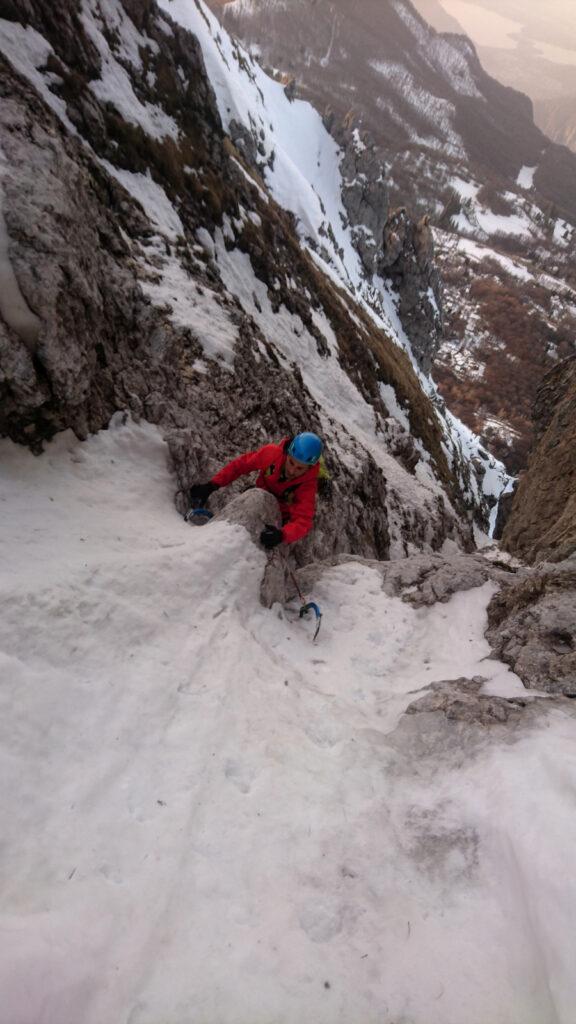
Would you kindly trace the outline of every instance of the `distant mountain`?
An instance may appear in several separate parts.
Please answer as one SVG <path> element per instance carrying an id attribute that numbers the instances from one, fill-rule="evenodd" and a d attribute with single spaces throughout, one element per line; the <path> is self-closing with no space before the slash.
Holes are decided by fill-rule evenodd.
<path id="1" fill-rule="evenodd" d="M 567 146 L 576 152 L 576 94 L 574 95 L 537 101 L 534 105 L 535 119 L 539 125 L 551 139 Z"/>
<path id="2" fill-rule="evenodd" d="M 341 148 L 346 211 L 367 266 L 372 253 L 383 276 L 398 280 L 398 266 L 391 264 L 399 210 L 406 207 L 418 217 L 431 219 L 442 285 L 434 284 L 434 297 L 443 310 L 444 340 L 427 348 L 435 362 L 431 370 L 450 406 L 516 472 L 524 466 L 532 438 L 531 409 L 542 374 L 575 350 L 576 300 L 573 277 L 574 233 L 570 222 L 576 220 L 576 158 L 569 150 L 548 140 L 534 123 L 530 99 L 487 75 L 470 40 L 462 34 L 441 34 L 427 24 L 408 0 L 359 0 L 352 9 L 347 0 L 315 0 L 313 7 L 303 0 L 211 0 L 225 23 L 285 85 L 288 95 L 306 97 L 316 105 Z M 432 334 L 433 324 L 422 315 L 430 292 L 404 279 L 401 315 L 412 340 L 422 331 Z M 425 0 L 429 16 L 440 17 L 443 10 L 435 0 Z M 420 325 L 413 324 L 415 309 L 420 311 Z M 383 236 L 388 255 L 380 256 Z"/>
<path id="3" fill-rule="evenodd" d="M 504 14 L 518 21 L 521 31 L 512 41 L 512 46 L 486 46 L 470 32 L 482 64 L 488 73 L 503 84 L 526 94 L 533 102 L 535 123 L 552 141 L 575 150 L 576 100 L 576 64 L 556 62 L 553 58 L 557 48 L 576 44 L 576 35 L 570 44 L 571 22 L 561 20 L 562 9 L 566 19 L 566 10 L 559 7 L 548 9 L 545 16 L 539 20 L 538 13 L 525 4 L 492 4 L 485 2 L 480 7 L 496 14 Z M 413 0 L 415 8 L 437 31 L 465 33 L 464 27 L 447 13 L 439 0 Z"/>
<path id="4" fill-rule="evenodd" d="M 446 11 L 439 0 L 414 0 L 414 6 L 423 18 L 434 28 L 439 32 L 447 32 L 459 34 L 464 34 L 464 30 L 461 24 L 457 20 Z"/>
<path id="5" fill-rule="evenodd" d="M 323 112 L 333 111 L 337 117 L 354 116 L 359 128 L 368 131 L 387 165 L 389 182 L 413 209 L 440 210 L 452 174 L 464 171 L 511 187 L 523 165 L 536 167 L 533 185 L 543 204 L 553 202 L 566 217 L 576 222 L 576 161 L 535 126 L 530 99 L 494 80 L 482 67 L 475 48 L 467 36 L 442 34 L 433 29 L 407 0 L 360 0 L 352 6 L 347 0 L 314 0 L 312 19 L 310 0 L 211 0 L 225 26 L 241 39 L 265 66 L 296 80 L 299 95 L 309 99 Z"/>

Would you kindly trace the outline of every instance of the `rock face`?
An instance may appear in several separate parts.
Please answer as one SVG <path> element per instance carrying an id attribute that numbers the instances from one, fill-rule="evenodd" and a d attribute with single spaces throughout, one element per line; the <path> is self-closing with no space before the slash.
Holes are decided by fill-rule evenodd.
<path id="1" fill-rule="evenodd" d="M 443 325 L 440 275 L 434 261 L 434 242 L 429 220 L 427 214 L 414 224 L 403 207 L 391 212 L 385 224 L 382 239 L 382 250 L 377 260 L 377 267 L 383 277 L 390 277 L 400 297 L 399 314 L 421 369 L 429 375 L 441 338 Z"/>
<path id="2" fill-rule="evenodd" d="M 533 570 L 499 592 L 491 601 L 488 612 L 489 626 L 487 637 L 498 656 L 508 663 L 520 677 L 527 687 L 570 697 L 576 697 L 576 557 L 555 565 L 545 565 Z"/>
<path id="3" fill-rule="evenodd" d="M 389 203 L 388 191 L 380 153 L 369 133 L 361 132 L 354 117 L 350 116 L 339 120 L 333 112 L 325 116 L 324 122 L 343 150 L 341 169 L 344 186 L 342 198 L 354 235 L 356 244 L 368 274 L 372 275 L 377 268 L 378 244 L 388 217 Z"/>
<path id="4" fill-rule="evenodd" d="M 355 117 L 348 115 L 340 123 L 332 113 L 324 119 L 343 151 L 341 166 L 344 187 L 342 198 L 353 232 L 353 236 L 367 273 L 371 278 L 375 273 L 391 281 L 399 296 L 399 316 L 419 366 L 428 375 L 442 335 L 442 301 L 440 275 L 434 259 L 434 243 L 429 217 L 425 215 L 416 224 L 404 208 L 390 210 L 388 191 L 381 151 L 369 132 L 361 130 Z"/>
<path id="5" fill-rule="evenodd" d="M 444 680 L 431 684 L 424 695 L 410 705 L 405 712 L 409 715 L 418 715 L 426 713 L 443 713 L 449 721 L 488 726 L 505 723 L 520 716 L 526 708 L 528 701 L 521 698 L 505 698 L 489 696 L 480 692 L 485 681 L 483 677 L 474 677 L 470 679 L 462 677 L 456 679 Z"/>
<path id="6" fill-rule="evenodd" d="M 528 470 L 520 479 L 510 514 L 503 533 L 502 542 L 505 549 L 532 563 L 540 560 L 561 561 L 576 551 L 576 356 L 564 361 L 546 375 L 539 390 L 534 410 L 535 432 L 535 446 L 529 460 Z"/>

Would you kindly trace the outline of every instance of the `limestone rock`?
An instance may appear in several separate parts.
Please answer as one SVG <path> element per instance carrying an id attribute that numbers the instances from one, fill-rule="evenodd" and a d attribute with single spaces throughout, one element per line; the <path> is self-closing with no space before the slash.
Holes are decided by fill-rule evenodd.
<path id="1" fill-rule="evenodd" d="M 405 559 L 384 562 L 369 560 L 363 560 L 378 571 L 382 578 L 382 588 L 390 596 L 399 596 L 414 607 L 430 606 L 438 602 L 445 603 L 456 593 L 479 587 L 490 580 L 499 584 L 510 582 L 510 571 L 487 560 L 480 554 L 468 554 L 460 553 L 449 555 L 439 554 L 413 555 Z M 343 562 L 360 560 L 354 556 L 343 556 L 339 561 Z"/>
<path id="2" fill-rule="evenodd" d="M 439 273 L 434 261 L 434 243 L 429 219 L 426 215 L 414 224 L 405 209 L 401 207 L 391 212 L 384 226 L 382 237 L 382 249 L 378 257 L 377 265 L 381 275 L 391 279 L 400 296 L 399 312 L 402 323 L 411 342 L 415 357 L 424 372 L 429 374 L 440 342 L 443 327 L 441 286 Z"/>
<path id="3" fill-rule="evenodd" d="M 214 521 L 224 521 L 243 526 L 254 543 L 258 544 L 261 532 L 266 524 L 279 526 L 281 521 L 279 506 L 276 498 L 270 493 L 258 488 L 252 488 L 230 499 L 222 510 L 215 515 Z"/>
<path id="4" fill-rule="evenodd" d="M 481 693 L 482 686 L 485 681 L 481 676 L 470 679 L 461 677 L 453 680 L 443 680 L 432 683 L 427 689 L 424 695 L 410 704 L 406 711 L 408 715 L 437 712 L 444 714 L 448 720 L 488 726 L 506 723 L 512 717 L 521 715 L 530 701 L 519 698 L 503 698 L 486 695 Z"/>
<path id="5" fill-rule="evenodd" d="M 486 635 L 496 654 L 513 668 L 527 687 L 576 698 L 576 556 L 572 558 L 558 564 L 546 564 L 531 571 L 502 589 L 492 600 L 488 608 L 489 628 Z"/>

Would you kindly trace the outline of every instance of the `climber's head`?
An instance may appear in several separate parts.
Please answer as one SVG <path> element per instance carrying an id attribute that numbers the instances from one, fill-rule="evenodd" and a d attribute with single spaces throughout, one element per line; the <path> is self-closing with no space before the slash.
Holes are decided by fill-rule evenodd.
<path id="1" fill-rule="evenodd" d="M 290 479 L 301 475 L 318 462 L 322 454 L 323 447 L 321 439 L 315 433 L 306 432 L 296 435 L 292 440 L 288 448 L 285 469 L 286 476 Z"/>

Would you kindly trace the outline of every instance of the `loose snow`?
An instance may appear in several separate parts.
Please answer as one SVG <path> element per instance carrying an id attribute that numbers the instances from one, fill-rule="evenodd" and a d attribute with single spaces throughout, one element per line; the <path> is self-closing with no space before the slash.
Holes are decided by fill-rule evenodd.
<path id="1" fill-rule="evenodd" d="M 266 557 L 239 526 L 188 527 L 174 511 L 165 447 L 155 428 L 114 419 L 110 429 L 83 443 L 61 434 L 41 458 L 1 442 L 0 540 L 2 620 L 0 625 L 2 821 L 2 1018 L 7 1024 L 218 1021 L 222 1024 L 370 1024 L 401 1019 L 416 1024 L 572 1024 L 576 993 L 574 972 L 576 724 L 568 711 L 550 710 L 536 726 L 479 734 L 440 716 L 402 714 L 432 681 L 483 674 L 489 691 L 527 694 L 505 666 L 491 659 L 483 633 L 490 584 L 420 611 L 383 593 L 377 570 L 354 562 L 329 569 L 313 592 L 324 613 L 321 637 L 313 646 L 307 625 L 280 607 L 264 611 L 256 596 Z"/>

